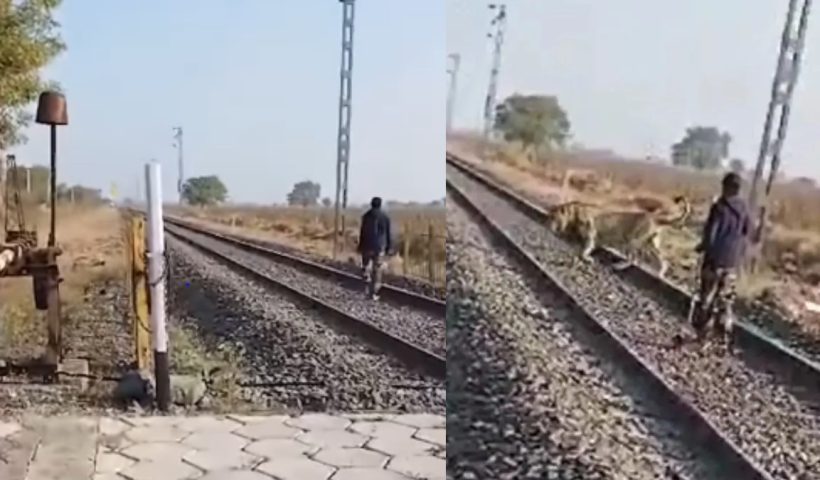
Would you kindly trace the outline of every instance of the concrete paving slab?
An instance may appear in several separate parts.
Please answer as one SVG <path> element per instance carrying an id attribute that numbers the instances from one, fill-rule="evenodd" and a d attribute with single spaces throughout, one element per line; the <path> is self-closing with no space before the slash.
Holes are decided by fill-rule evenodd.
<path id="1" fill-rule="evenodd" d="M 194 432 L 180 443 L 194 447 L 200 450 L 209 450 L 215 452 L 223 452 L 240 451 L 246 446 L 250 444 L 251 440 L 226 432 L 203 431 L 205 432 Z"/>
<path id="2" fill-rule="evenodd" d="M 17 422 L 11 421 L 5 422 L 0 420 L 0 438 L 4 438 L 9 436 L 21 430 L 22 426 Z"/>
<path id="3" fill-rule="evenodd" d="M 122 451 L 122 454 L 142 461 L 167 461 L 171 460 L 180 461 L 186 454 L 196 450 L 192 447 L 177 443 L 165 442 L 151 442 L 147 443 L 139 443 L 127 448 Z"/>
<path id="4" fill-rule="evenodd" d="M 294 439 L 264 439 L 253 443 L 245 447 L 245 451 L 266 458 L 284 458 L 297 457 L 310 454 L 318 451 L 318 447 L 313 446 L 302 443 Z"/>
<path id="5" fill-rule="evenodd" d="M 421 478 L 429 480 L 445 480 L 446 474 L 446 460 L 432 456 L 396 456 L 387 464 L 387 469 L 403 474 L 412 478 Z"/>
<path id="6" fill-rule="evenodd" d="M 367 445 L 367 449 L 375 450 L 386 454 L 392 456 L 404 454 L 407 455 L 419 455 L 432 453 L 438 446 L 412 438 L 408 437 L 378 437 L 372 439 Z"/>
<path id="7" fill-rule="evenodd" d="M 189 432 L 231 432 L 237 430 L 243 426 L 242 422 L 225 418 L 209 416 L 198 416 L 194 417 L 181 418 L 175 425 L 178 429 Z"/>
<path id="8" fill-rule="evenodd" d="M 321 447 L 359 447 L 363 446 L 371 438 L 360 434 L 344 431 L 311 431 L 297 435 L 296 440 L 306 444 Z"/>
<path id="9" fill-rule="evenodd" d="M 444 424 L 443 416 L 436 420 L 423 416 L 375 414 L 308 414 L 300 417 L 223 415 L 138 417 L 116 416 L 102 417 L 32 417 L 19 421 L 0 418 L 0 480 L 61 480 L 67 478 L 102 480 L 124 479 L 203 480 L 407 480 L 413 478 L 445 479 L 446 431 L 434 425 Z"/>
<path id="10" fill-rule="evenodd" d="M 132 467 L 120 473 L 124 477 L 130 480 L 186 480 L 198 478 L 202 475 L 201 471 L 181 461 L 168 458 L 162 460 L 146 462 L 140 462 Z"/>
<path id="11" fill-rule="evenodd" d="M 231 451 L 198 450 L 187 454 L 182 459 L 204 471 L 238 470 L 245 469 L 250 470 L 264 460 L 264 458 L 237 450 Z"/>
<path id="12" fill-rule="evenodd" d="M 327 465 L 305 458 L 287 458 L 285 459 L 277 460 L 264 463 L 257 467 L 257 470 L 268 474 L 278 479 L 285 480 L 325 480 L 329 479 L 336 469 Z"/>
<path id="13" fill-rule="evenodd" d="M 316 430 L 324 431 L 333 430 L 345 430 L 352 422 L 346 418 L 330 415 L 329 414 L 307 414 L 294 418 L 285 419 L 285 424 L 291 426 L 305 430 L 311 431 Z"/>
<path id="14" fill-rule="evenodd" d="M 282 438 L 281 439 L 293 438 L 298 434 L 303 432 L 304 430 L 289 426 L 284 423 L 288 417 L 281 417 L 277 416 L 267 420 L 255 421 L 233 431 L 236 434 L 254 440 Z"/>
<path id="15" fill-rule="evenodd" d="M 271 480 L 272 477 L 258 472 L 243 470 L 216 470 L 208 473 L 198 480 Z"/>
<path id="16" fill-rule="evenodd" d="M 90 478 L 94 472 L 94 464 L 97 447 L 97 420 L 89 418 L 59 417 L 52 417 L 48 419 L 35 419 L 31 425 L 35 431 L 41 432 L 41 438 L 34 457 L 28 471 L 27 480 L 54 480 L 68 478 L 75 478 L 79 479 Z"/>
<path id="17" fill-rule="evenodd" d="M 389 470 L 368 468 L 349 468 L 339 470 L 332 476 L 330 480 L 408 480 L 409 477 Z"/>
<path id="18" fill-rule="evenodd" d="M 125 436 L 130 440 L 136 443 L 159 442 L 178 442 L 190 434 L 190 432 L 183 431 L 172 425 L 159 425 L 157 426 L 144 426 L 134 427 L 126 431 Z"/>
<path id="19" fill-rule="evenodd" d="M 19 480 L 24 480 L 29 468 L 29 463 L 35 452 L 40 439 L 40 435 L 32 430 L 24 429 L 19 430 L 0 439 L 0 479 Z"/>
<path id="20" fill-rule="evenodd" d="M 366 421 L 353 423 L 349 430 L 368 436 L 373 437 L 406 438 L 410 438 L 417 432 L 417 428 L 390 422 L 380 421 Z"/>
<path id="21" fill-rule="evenodd" d="M 97 454 L 95 465 L 95 473 L 100 474 L 113 474 L 124 470 L 134 465 L 136 461 L 117 453 L 103 453 L 105 452 Z"/>
<path id="22" fill-rule="evenodd" d="M 419 428 L 444 428 L 446 425 L 446 420 L 442 416 L 429 414 L 404 414 L 400 415 L 396 415 L 392 420 L 394 423 L 398 423 L 409 426 Z"/>
<path id="23" fill-rule="evenodd" d="M 446 446 L 446 430 L 443 428 L 422 428 L 414 434 L 414 438 L 434 444 L 441 446 Z"/>
<path id="24" fill-rule="evenodd" d="M 99 433 L 103 435 L 112 436 L 116 436 L 121 434 L 132 427 L 131 425 L 124 422 L 117 418 L 102 417 L 99 422 Z"/>
<path id="25" fill-rule="evenodd" d="M 383 454 L 375 451 L 358 448 L 329 448 L 320 450 L 313 458 L 326 464 L 341 468 L 362 467 L 383 467 L 389 459 L 389 456 Z"/>

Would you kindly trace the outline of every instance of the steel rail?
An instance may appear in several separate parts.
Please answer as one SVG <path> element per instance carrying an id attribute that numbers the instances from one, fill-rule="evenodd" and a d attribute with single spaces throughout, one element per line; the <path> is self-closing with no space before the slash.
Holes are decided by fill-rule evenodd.
<path id="1" fill-rule="evenodd" d="M 165 215 L 164 222 L 181 227 L 222 241 L 229 242 L 248 251 L 266 256 L 318 275 L 334 277 L 350 288 L 360 289 L 364 282 L 358 275 L 288 253 L 255 243 L 250 239 L 240 237 L 215 231 L 192 223 L 176 217 Z M 443 317 L 446 313 L 446 300 L 431 297 L 418 293 L 387 283 L 383 283 L 380 292 L 381 297 L 388 302 L 421 310 Z"/>
<path id="2" fill-rule="evenodd" d="M 741 320 L 736 323 L 732 333 L 735 344 L 755 353 L 765 360 L 768 367 L 776 369 L 786 382 L 816 391 L 820 391 L 820 365 L 807 358 L 778 340 L 767 335 L 757 328 Z M 693 297 L 685 288 L 659 276 L 641 265 L 633 264 L 619 274 L 638 287 L 659 293 L 666 303 L 685 318 Z M 472 167 L 463 160 L 448 152 L 445 162 L 495 193 L 500 197 L 512 203 L 523 213 L 534 220 L 543 222 L 547 215 L 546 210 L 513 190 Z M 624 255 L 614 249 L 606 247 L 597 247 L 595 254 L 596 258 L 604 263 L 614 264 L 625 261 Z"/>
<path id="3" fill-rule="evenodd" d="M 311 306 L 329 314 L 335 325 L 351 334 L 361 338 L 375 348 L 398 358 L 410 367 L 422 370 L 436 378 L 442 379 L 446 378 L 446 359 L 442 357 L 397 337 L 359 318 L 282 281 L 277 280 L 256 267 L 247 264 L 215 250 L 185 235 L 166 228 L 166 233 L 199 249 L 204 252 L 237 269 L 245 272 L 265 283 L 287 292 L 299 300 L 304 302 Z M 229 243 L 233 243 L 227 239 L 222 241 Z"/>
<path id="4" fill-rule="evenodd" d="M 680 418 L 680 424 L 703 445 L 720 457 L 722 467 L 732 471 L 731 478 L 774 480 L 771 476 L 751 459 L 733 442 L 728 438 L 696 407 L 690 402 L 676 393 L 674 389 L 657 370 L 643 360 L 623 339 L 583 306 L 577 298 L 562 284 L 560 280 L 548 271 L 477 205 L 471 200 L 467 194 L 448 179 L 446 183 L 447 190 L 455 200 L 476 217 L 506 249 L 510 252 L 535 276 L 543 279 L 548 287 L 566 301 L 568 307 L 575 313 L 585 328 L 592 332 L 597 338 L 597 344 L 622 365 L 636 378 L 640 378 L 659 400 L 673 409 L 673 416 Z M 448 155 L 447 162 L 451 163 Z"/>

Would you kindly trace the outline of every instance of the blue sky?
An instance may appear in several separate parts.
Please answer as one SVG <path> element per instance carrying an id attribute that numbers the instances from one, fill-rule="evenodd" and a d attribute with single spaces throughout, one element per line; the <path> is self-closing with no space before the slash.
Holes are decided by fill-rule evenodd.
<path id="1" fill-rule="evenodd" d="M 335 0 L 229 0 L 77 1 L 65 1 L 57 14 L 68 49 L 46 72 L 47 77 L 61 82 L 68 99 L 70 125 L 59 130 L 59 180 L 96 186 L 105 190 L 115 181 L 122 195 L 134 195 L 146 161 L 154 158 L 162 162 L 165 199 L 176 199 L 176 152 L 172 146 L 172 126 L 183 125 L 185 135 L 186 176 L 218 174 L 227 185 L 232 200 L 281 203 L 294 183 L 306 179 L 320 182 L 323 196 L 334 197 L 342 6 Z M 401 2 L 394 0 L 358 0 L 356 11 L 350 187 L 350 202 L 362 202 L 374 195 L 403 200 L 431 200 L 444 197 L 445 35 L 445 4 L 440 0 Z M 30 143 L 16 149 L 21 163 L 47 163 L 48 148 L 46 127 L 34 125 L 29 130 Z"/>
<path id="2" fill-rule="evenodd" d="M 643 157 L 649 154 L 668 156 L 669 146 L 679 140 L 685 128 L 695 124 L 712 124 L 733 134 L 732 153 L 752 165 L 756 160 L 787 4 L 786 0 L 617 0 L 508 0 L 508 36 L 503 53 L 498 100 L 514 92 L 556 94 L 570 116 L 576 139 L 590 147 L 612 148 L 624 154 Z M 459 52 L 462 57 L 458 99 L 454 121 L 457 127 L 476 127 L 480 124 L 489 75 L 490 45 L 486 36 L 491 14 L 484 5 L 488 2 L 472 0 L 447 0 L 447 52 Z M 807 42 L 782 163 L 788 174 L 820 177 L 820 134 L 820 18 L 810 19 Z"/>

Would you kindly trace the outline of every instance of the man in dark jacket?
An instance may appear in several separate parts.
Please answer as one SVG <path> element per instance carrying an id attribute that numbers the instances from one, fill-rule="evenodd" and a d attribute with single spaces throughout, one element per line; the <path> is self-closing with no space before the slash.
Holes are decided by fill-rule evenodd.
<path id="1" fill-rule="evenodd" d="M 703 231 L 701 243 L 696 247 L 696 251 L 703 254 L 700 276 L 700 287 L 698 299 L 693 313 L 692 322 L 699 338 L 705 337 L 710 320 L 714 321 L 713 328 L 722 333 L 724 341 L 730 341 L 734 318 L 732 309 L 736 293 L 737 271 L 744 259 L 747 238 L 751 229 L 750 221 L 746 204 L 739 195 L 741 187 L 741 178 L 735 173 L 729 173 L 722 180 L 722 195 L 711 207 Z"/>
<path id="2" fill-rule="evenodd" d="M 378 291 L 381 285 L 381 256 L 392 251 L 390 220 L 386 213 L 381 209 L 382 201 L 380 197 L 375 197 L 370 201 L 371 208 L 362 216 L 359 240 L 359 252 L 362 257 L 363 276 L 368 283 L 368 293 L 374 301 L 378 299 Z"/>

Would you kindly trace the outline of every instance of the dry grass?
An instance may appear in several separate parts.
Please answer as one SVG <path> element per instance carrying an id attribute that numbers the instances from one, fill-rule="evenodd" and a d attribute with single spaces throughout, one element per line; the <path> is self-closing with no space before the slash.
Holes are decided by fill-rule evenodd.
<path id="1" fill-rule="evenodd" d="M 70 313 L 71 309 L 84 301 L 86 288 L 93 283 L 111 278 L 124 279 L 124 248 L 119 211 L 104 207 L 61 206 L 58 209 L 57 239 L 64 252 L 58 259 L 61 275 L 64 280 L 60 287 L 61 299 L 65 313 Z M 0 278 L 0 343 L 15 344 L 26 343 L 45 344 L 44 312 L 37 311 L 34 306 L 31 278 Z M 47 212 L 37 209 L 30 209 L 27 213 L 27 219 L 33 219 L 37 227 L 39 244 L 44 245 L 47 239 L 49 229 Z"/>
<path id="2" fill-rule="evenodd" d="M 683 193 L 693 202 L 694 212 L 685 229 L 668 231 L 665 249 L 682 269 L 688 272 L 697 260 L 692 251 L 710 203 L 719 192 L 720 174 L 693 171 L 655 162 L 623 160 L 610 152 L 567 153 L 543 155 L 535 162 L 530 162 L 515 146 L 503 145 L 485 150 L 480 141 L 469 135 L 458 135 L 448 139 L 448 149 L 479 165 L 484 171 L 546 203 L 570 200 L 582 200 L 611 205 L 615 208 L 654 210 L 669 204 L 673 196 Z M 820 284 L 820 206 L 820 189 L 800 180 L 776 184 L 773 188 L 769 219 L 771 227 L 767 229 L 763 252 L 763 266 L 755 277 L 746 278 L 741 288 L 743 295 L 754 295 L 786 279 L 816 286 Z M 478 162 L 476 154 L 483 151 L 489 152 L 493 162 Z M 570 169 L 578 172 L 579 181 L 566 181 L 566 172 Z"/>
<path id="3" fill-rule="evenodd" d="M 169 212 L 223 231 L 275 242 L 302 250 L 313 255 L 331 258 L 333 245 L 334 211 L 329 208 L 270 207 L 252 206 L 223 206 L 204 209 L 194 208 L 171 208 Z M 444 208 L 427 207 L 409 208 L 390 208 L 394 232 L 396 256 L 390 260 L 387 267 L 391 272 L 430 281 L 431 272 L 435 284 L 442 284 L 445 277 L 445 257 L 446 223 Z M 362 211 L 350 210 L 345 213 L 345 227 L 339 258 L 345 261 L 359 262 L 355 249 Z"/>

